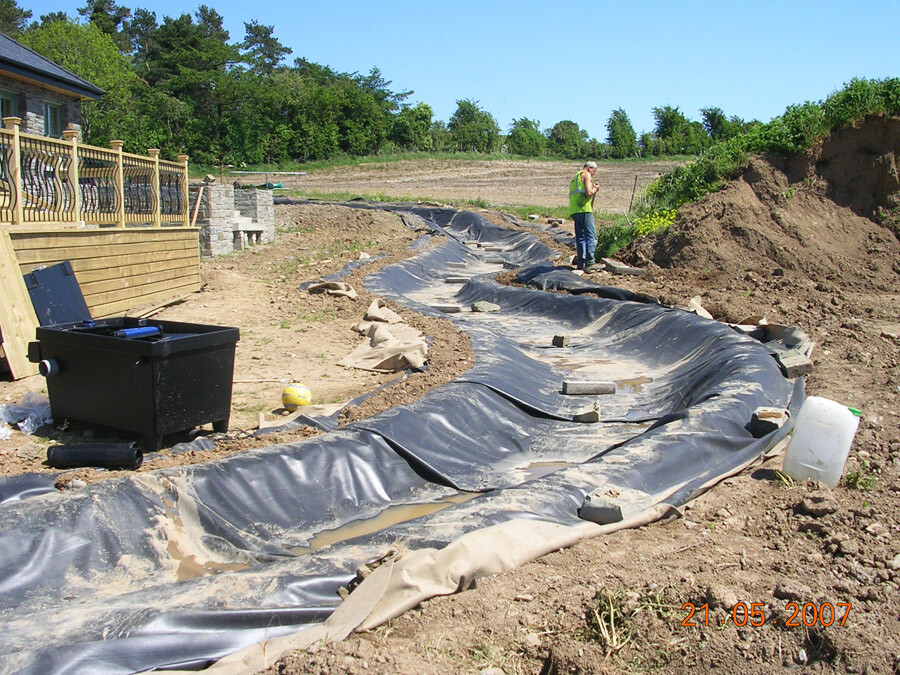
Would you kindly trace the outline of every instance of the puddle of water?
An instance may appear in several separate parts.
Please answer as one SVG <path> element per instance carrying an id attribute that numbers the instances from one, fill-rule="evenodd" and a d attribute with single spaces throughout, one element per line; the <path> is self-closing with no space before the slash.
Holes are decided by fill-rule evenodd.
<path id="1" fill-rule="evenodd" d="M 649 377 L 638 377 L 630 379 L 619 380 L 617 384 L 619 388 L 627 389 L 633 393 L 639 392 L 643 387 L 643 385 L 651 383 L 653 379 Z"/>
<path id="2" fill-rule="evenodd" d="M 202 576 L 247 569 L 251 566 L 245 563 L 230 563 L 210 561 L 203 563 L 198 562 L 194 555 L 184 554 L 180 549 L 175 541 L 169 540 L 167 547 L 167 553 L 175 560 L 180 562 L 175 576 L 179 582 Z"/>
<path id="3" fill-rule="evenodd" d="M 446 498 L 438 502 L 391 506 L 372 518 L 354 521 L 335 529 L 321 532 L 309 540 L 309 546 L 290 548 L 291 552 L 300 555 L 316 551 L 348 539 L 379 531 L 393 525 L 437 512 L 455 504 L 463 503 L 480 495 L 482 493 L 461 493 Z"/>

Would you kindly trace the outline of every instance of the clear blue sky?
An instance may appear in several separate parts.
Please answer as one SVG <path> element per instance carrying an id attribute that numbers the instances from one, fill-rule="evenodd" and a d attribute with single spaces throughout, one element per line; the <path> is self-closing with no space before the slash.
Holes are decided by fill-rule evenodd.
<path id="1" fill-rule="evenodd" d="M 172 0 L 118 1 L 120 5 L 154 11 L 159 22 L 206 4 L 220 12 L 233 43 L 243 39 L 245 21 L 275 26 L 274 36 L 293 51 L 287 62 L 299 56 L 343 72 L 367 72 L 376 65 L 395 90 L 414 90 L 408 101 L 429 103 L 437 119 L 449 120 L 459 99 L 472 99 L 493 115 L 505 132 L 513 120 L 524 116 L 539 121 L 542 129 L 570 118 L 599 140 L 606 139 L 606 123 L 613 109 L 624 108 L 637 132 L 653 130 L 652 107 L 675 105 L 689 118 L 700 121 L 700 108 L 717 105 L 729 116 L 768 121 L 792 104 L 823 99 L 854 77 L 877 79 L 900 76 L 900 0 L 817 1 L 763 0 L 743 3 L 707 0 L 639 0 L 612 2 L 562 2 L 492 0 L 432 2 L 342 0 L 337 2 L 216 0 L 193 4 Z M 19 7 L 33 11 L 33 19 L 55 10 L 77 17 L 84 0 L 19 0 Z"/>

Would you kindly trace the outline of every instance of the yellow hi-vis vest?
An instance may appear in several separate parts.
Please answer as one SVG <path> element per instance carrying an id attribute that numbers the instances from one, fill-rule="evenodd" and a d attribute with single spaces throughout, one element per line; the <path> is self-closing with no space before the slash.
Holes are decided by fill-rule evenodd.
<path id="1" fill-rule="evenodd" d="M 571 217 L 576 213 L 592 213 L 591 197 L 587 193 L 587 188 L 584 181 L 580 178 L 584 170 L 583 168 L 575 176 L 570 183 L 569 196 L 569 217 Z"/>

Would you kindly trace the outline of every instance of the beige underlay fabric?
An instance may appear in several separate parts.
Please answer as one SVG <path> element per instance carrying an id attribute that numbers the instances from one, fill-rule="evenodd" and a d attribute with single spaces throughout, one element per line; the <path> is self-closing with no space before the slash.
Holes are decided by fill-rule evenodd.
<path id="1" fill-rule="evenodd" d="M 358 295 L 354 288 L 349 284 L 341 282 L 318 282 L 307 287 L 308 293 L 319 293 L 323 292 L 327 294 L 332 295 L 347 297 L 353 300 L 358 300 Z"/>
<path id="2" fill-rule="evenodd" d="M 604 526 L 586 522 L 575 527 L 527 519 L 516 519 L 465 534 L 441 549 L 430 548 L 413 551 L 403 551 L 372 571 L 324 623 L 298 632 L 257 643 L 225 657 L 203 672 L 219 675 L 235 675 L 262 670 L 270 666 L 287 651 L 305 649 L 318 642 L 341 641 L 355 630 L 370 630 L 416 606 L 428 598 L 455 593 L 470 588 L 473 580 L 519 567 L 550 552 L 569 547 L 581 540 L 627 527 L 635 527 L 657 520 L 672 508 L 664 504 L 658 504 L 625 521 Z"/>
<path id="3" fill-rule="evenodd" d="M 383 300 L 377 299 L 370 304 L 363 321 L 352 325 L 352 329 L 369 339 L 365 342 L 359 345 L 354 351 L 338 362 L 341 366 L 379 372 L 395 372 L 412 368 L 421 369 L 425 364 L 428 346 L 421 332 L 407 325 L 398 314 L 387 308 Z"/>

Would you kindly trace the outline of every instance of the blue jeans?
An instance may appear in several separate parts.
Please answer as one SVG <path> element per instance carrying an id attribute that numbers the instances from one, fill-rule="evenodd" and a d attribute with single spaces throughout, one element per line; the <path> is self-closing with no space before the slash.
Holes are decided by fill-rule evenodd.
<path id="1" fill-rule="evenodd" d="M 586 266 L 594 263 L 594 259 L 597 240 L 593 213 L 575 213 L 573 216 L 575 227 L 576 259 L 576 269 L 582 269 Z"/>

